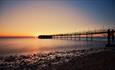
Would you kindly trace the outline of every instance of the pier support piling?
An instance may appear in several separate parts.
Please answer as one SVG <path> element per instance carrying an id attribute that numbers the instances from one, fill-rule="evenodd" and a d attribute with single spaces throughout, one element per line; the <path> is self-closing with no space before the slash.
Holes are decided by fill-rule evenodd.
<path id="1" fill-rule="evenodd" d="M 112 29 L 111 33 L 112 37 L 112 41 L 113 43 L 115 38 L 113 37 L 115 37 L 114 34 L 114 30 Z"/>

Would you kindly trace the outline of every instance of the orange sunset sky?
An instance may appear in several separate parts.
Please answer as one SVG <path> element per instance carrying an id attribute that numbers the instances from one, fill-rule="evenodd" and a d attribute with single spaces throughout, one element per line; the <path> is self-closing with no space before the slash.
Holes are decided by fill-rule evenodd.
<path id="1" fill-rule="evenodd" d="M 109 26 L 107 26 L 109 21 L 105 23 L 106 22 L 96 19 L 98 17 L 95 17 L 91 12 L 87 12 L 92 10 L 90 9 L 87 11 L 84 5 L 85 3 L 80 2 L 78 6 L 76 5 L 78 4 L 73 5 L 72 3 L 76 3 L 74 2 L 67 2 L 45 1 L 19 1 L 21 2 L 13 1 L 6 1 L 2 3 L 0 15 L 0 36 L 37 36 L 41 34 L 49 34 L 66 33 L 77 32 L 90 30 L 101 29 L 104 25 L 106 29 Z M 113 22 L 109 22 L 112 24 L 110 26 L 114 25 Z M 84 7 L 85 8 L 80 7 L 82 4 Z M 86 4 L 87 6 L 87 3 Z M 98 15 L 98 12 L 97 13 Z"/>

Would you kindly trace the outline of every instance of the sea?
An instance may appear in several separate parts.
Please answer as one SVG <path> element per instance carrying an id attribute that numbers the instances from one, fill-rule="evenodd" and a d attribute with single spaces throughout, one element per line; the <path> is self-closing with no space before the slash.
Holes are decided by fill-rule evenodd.
<path id="1" fill-rule="evenodd" d="M 106 42 L 107 44 L 106 38 L 98 38 L 91 40 L 90 39 L 87 41 L 84 39 L 79 40 L 71 39 L 67 40 L 63 39 L 46 39 L 30 38 L 0 38 L 0 56 L 4 56 L 15 55 L 26 55 L 40 53 L 45 53 L 55 51 L 65 51 L 74 49 L 79 50 L 92 48 L 96 48 L 105 47 Z"/>

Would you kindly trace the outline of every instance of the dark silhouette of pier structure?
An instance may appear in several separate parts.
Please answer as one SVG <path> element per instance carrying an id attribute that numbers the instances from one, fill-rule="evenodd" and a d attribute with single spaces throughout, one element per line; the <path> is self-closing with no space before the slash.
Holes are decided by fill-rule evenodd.
<path id="1" fill-rule="evenodd" d="M 85 38 L 86 41 L 94 41 L 94 38 L 98 37 L 99 38 L 106 38 L 107 42 L 106 46 L 107 45 L 108 46 L 112 45 L 115 41 L 115 29 L 101 29 L 103 30 L 98 30 L 83 32 L 78 32 L 70 33 L 60 34 L 46 35 L 40 35 L 39 38 L 42 39 L 46 39 L 44 38 L 49 39 L 58 39 L 71 40 L 82 40 L 82 38 Z M 102 35 L 100 36 L 97 35 Z"/>

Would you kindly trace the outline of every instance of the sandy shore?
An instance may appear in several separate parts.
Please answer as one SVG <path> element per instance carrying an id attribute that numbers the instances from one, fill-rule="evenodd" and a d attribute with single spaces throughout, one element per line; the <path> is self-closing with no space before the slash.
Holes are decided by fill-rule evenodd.
<path id="1" fill-rule="evenodd" d="M 111 47 L 109 48 L 100 48 L 96 49 L 80 50 L 75 50 L 63 51 L 57 52 L 59 51 L 54 52 L 50 52 L 46 54 L 34 54 L 30 55 L 10 56 L 2 57 L 1 55 L 0 60 L 0 70 L 115 70 L 115 48 L 111 48 Z"/>

